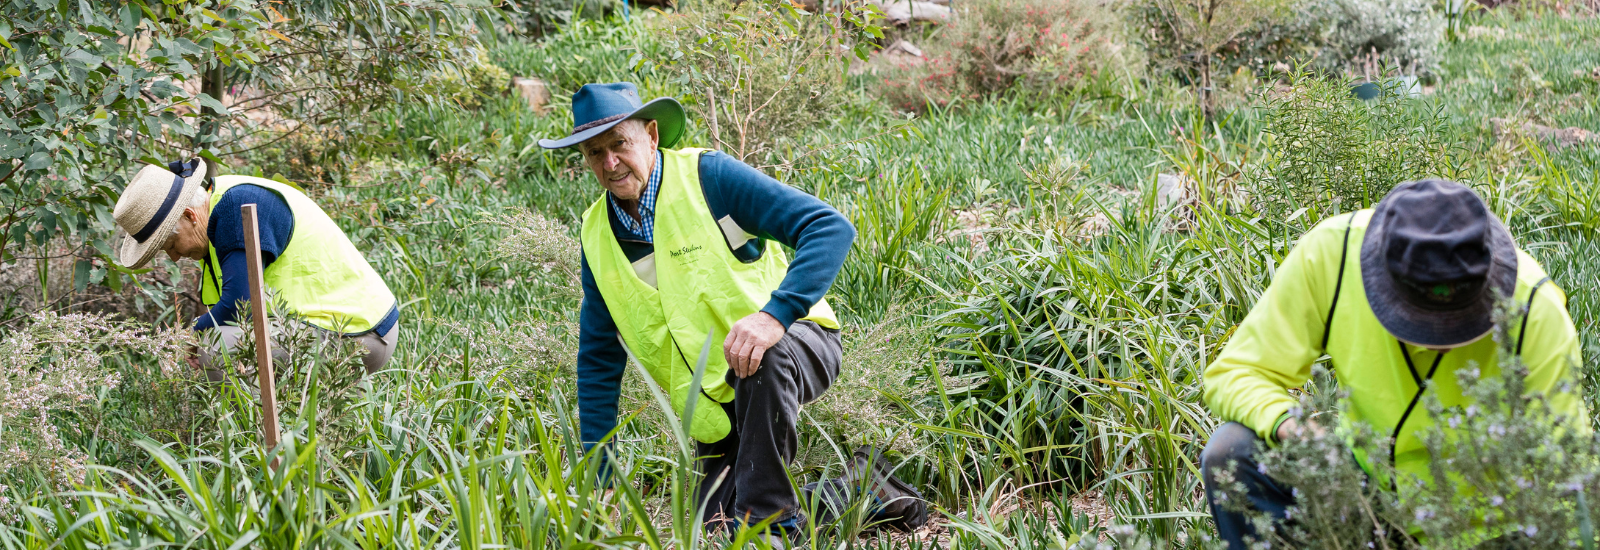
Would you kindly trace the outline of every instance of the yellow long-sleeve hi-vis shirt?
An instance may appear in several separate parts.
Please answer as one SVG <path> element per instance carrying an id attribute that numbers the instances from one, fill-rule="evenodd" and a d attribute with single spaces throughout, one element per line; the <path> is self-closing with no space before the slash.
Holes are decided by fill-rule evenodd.
<path id="1" fill-rule="evenodd" d="M 1394 435 L 1393 463 L 1398 473 L 1428 479 L 1428 453 L 1417 436 L 1434 424 L 1417 396 L 1425 385 L 1446 406 L 1466 405 L 1456 372 L 1476 366 L 1484 377 L 1498 375 L 1498 345 L 1491 337 L 1442 353 L 1402 343 L 1385 330 L 1371 311 L 1363 286 L 1360 264 L 1361 242 L 1373 211 L 1364 210 L 1327 219 L 1303 236 L 1278 269 L 1270 285 L 1203 376 L 1205 404 L 1222 420 L 1239 422 L 1254 430 L 1264 441 L 1275 442 L 1276 427 L 1299 402 L 1286 391 L 1308 381 L 1313 363 L 1326 353 L 1341 388 L 1348 391 L 1349 408 L 1343 422 L 1367 422 L 1377 433 Z M 1509 331 L 1528 371 L 1526 392 L 1547 394 L 1552 411 L 1564 417 L 1566 425 L 1590 434 L 1589 422 L 1574 375 L 1581 362 L 1577 333 L 1567 311 L 1564 292 L 1550 281 L 1537 261 L 1519 249 L 1515 300 L 1527 306 L 1526 320 Z M 1363 468 L 1372 473 L 1371 460 L 1388 460 L 1392 457 L 1368 457 L 1356 452 Z"/>

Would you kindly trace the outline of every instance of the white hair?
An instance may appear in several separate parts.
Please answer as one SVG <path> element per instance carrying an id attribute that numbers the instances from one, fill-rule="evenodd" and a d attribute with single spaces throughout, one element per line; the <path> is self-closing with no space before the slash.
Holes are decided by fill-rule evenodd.
<path id="1" fill-rule="evenodd" d="M 191 194 L 190 202 L 189 206 L 197 209 L 203 212 L 208 212 L 210 208 L 210 195 L 208 191 L 202 187 L 196 187 Z"/>
<path id="2" fill-rule="evenodd" d="M 648 124 L 653 121 L 645 119 L 632 118 L 634 119 L 627 119 L 617 124 L 615 127 L 619 129 L 623 128 L 625 126 L 629 127 L 628 132 L 646 132 Z"/>

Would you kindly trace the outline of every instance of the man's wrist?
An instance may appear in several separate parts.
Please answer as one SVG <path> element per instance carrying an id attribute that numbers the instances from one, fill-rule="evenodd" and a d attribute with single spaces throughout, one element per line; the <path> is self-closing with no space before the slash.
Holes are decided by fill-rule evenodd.
<path id="1" fill-rule="evenodd" d="M 778 324 L 786 330 L 799 318 L 782 313 L 773 311 L 773 307 L 777 304 L 770 303 L 758 312 L 766 314 L 770 318 L 778 322 Z"/>
<path id="2" fill-rule="evenodd" d="M 1282 443 L 1281 431 L 1283 424 L 1293 418 L 1289 412 L 1285 412 L 1274 422 L 1270 435 L 1271 442 L 1274 444 L 1278 444 Z"/>

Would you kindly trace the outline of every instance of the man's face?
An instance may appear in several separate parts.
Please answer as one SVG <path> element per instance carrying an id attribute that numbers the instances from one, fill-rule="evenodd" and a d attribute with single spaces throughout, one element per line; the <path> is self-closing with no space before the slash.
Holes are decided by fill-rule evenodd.
<path id="1" fill-rule="evenodd" d="M 645 186 L 652 170 L 658 141 L 657 122 L 632 119 L 618 124 L 606 132 L 585 141 L 579 146 L 589 167 L 604 188 L 620 200 L 637 200 Z"/>
<path id="2" fill-rule="evenodd" d="M 194 207 L 188 207 L 181 215 L 176 232 L 168 239 L 162 250 L 174 261 L 183 258 L 187 258 L 203 261 L 206 257 L 209 245 L 204 229 L 208 221 L 208 214 Z"/>

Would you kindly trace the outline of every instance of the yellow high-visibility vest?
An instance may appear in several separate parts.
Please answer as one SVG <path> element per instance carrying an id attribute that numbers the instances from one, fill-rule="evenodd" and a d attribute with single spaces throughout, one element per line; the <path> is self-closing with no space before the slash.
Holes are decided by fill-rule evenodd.
<path id="1" fill-rule="evenodd" d="M 238 185 L 254 185 L 270 190 L 284 199 L 294 216 L 294 228 L 287 246 L 263 272 L 263 280 L 295 315 L 314 326 L 331 331 L 353 335 L 369 332 L 397 306 L 396 299 L 382 279 L 332 219 L 304 193 L 290 186 L 266 179 L 246 176 L 218 176 L 211 194 L 210 208 L 214 210 L 226 190 Z M 209 307 L 218 302 L 220 293 L 220 264 L 215 247 L 210 247 L 210 267 L 202 277 L 202 302 Z"/>
<path id="2" fill-rule="evenodd" d="M 617 326 L 622 341 L 657 383 L 669 392 L 674 409 L 681 416 L 685 410 L 695 368 L 708 333 L 713 338 L 701 384 L 702 395 L 693 413 L 689 435 L 698 441 L 709 443 L 725 438 L 732 424 L 718 403 L 732 402 L 735 393 L 725 380 L 728 365 L 721 348 L 732 324 L 762 309 L 787 274 L 789 259 L 782 250 L 772 246 L 755 262 L 744 263 L 734 256 L 719 225 L 712 217 L 699 182 L 698 167 L 701 149 L 663 150 L 661 180 L 655 210 L 653 254 L 631 263 L 618 243 L 610 222 L 607 197 L 603 194 L 584 214 L 580 241 L 600 293 Z M 840 326 L 827 300 L 820 300 L 804 319 L 835 330 Z"/>

